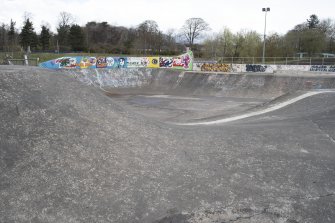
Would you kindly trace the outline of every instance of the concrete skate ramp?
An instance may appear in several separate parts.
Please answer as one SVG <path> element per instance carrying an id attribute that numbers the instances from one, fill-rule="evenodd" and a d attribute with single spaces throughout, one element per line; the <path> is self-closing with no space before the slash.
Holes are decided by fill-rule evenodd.
<path id="1" fill-rule="evenodd" d="M 191 96 L 218 96 L 216 97 L 228 96 L 248 98 L 257 98 L 272 99 L 287 93 L 295 92 L 299 90 L 322 89 L 326 89 L 335 88 L 335 74 L 329 73 L 328 74 L 311 72 L 294 72 L 286 71 L 279 74 L 259 73 L 214 73 L 196 72 L 161 69 L 144 69 L 90 69 L 62 70 L 58 71 L 74 76 L 87 83 L 91 83 L 104 89 L 112 94 L 161 94 Z"/>
<path id="2" fill-rule="evenodd" d="M 312 95 L 280 109 L 234 122 L 208 126 L 181 126 L 167 123 L 158 115 L 153 119 L 149 117 L 156 111 L 166 114 L 177 109 L 176 105 L 183 106 L 190 115 L 200 114 L 204 107 L 208 110 L 219 108 L 217 104 L 230 104 L 233 111 L 246 109 L 284 101 L 306 93 L 295 92 L 294 88 L 309 92 L 308 89 L 333 88 L 333 78 L 327 74 L 283 77 L 274 75 L 203 74 L 170 72 L 160 70 L 106 71 L 54 71 L 29 67 L 0 66 L 0 222 L 97 222 L 194 223 L 221 222 L 257 223 L 298 222 L 321 222 L 330 223 L 335 221 L 335 161 L 335 98 L 332 92 Z M 257 102 L 244 107 L 251 100 Z M 186 115 L 175 119 L 183 121 Z"/>
<path id="3" fill-rule="evenodd" d="M 113 98 L 113 101 L 118 103 L 129 111 L 138 113 L 149 118 L 165 122 L 174 123 L 196 122 L 234 116 L 255 108 L 262 107 L 265 102 L 267 104 L 276 98 L 281 97 L 287 100 L 298 95 L 310 90 L 318 90 L 335 88 L 335 75 L 330 73 L 326 74 L 307 72 L 294 73 L 290 72 L 283 72 L 279 74 L 257 73 L 214 73 L 192 72 L 179 71 L 167 69 L 146 69 L 108 69 L 64 70 L 60 71 L 85 83 L 93 85 L 104 90 L 107 95 Z"/>

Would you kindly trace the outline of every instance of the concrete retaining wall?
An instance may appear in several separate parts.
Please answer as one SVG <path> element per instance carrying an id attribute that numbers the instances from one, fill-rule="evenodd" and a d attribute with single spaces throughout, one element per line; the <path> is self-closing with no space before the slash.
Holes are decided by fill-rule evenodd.
<path id="1" fill-rule="evenodd" d="M 219 72 L 259 72 L 270 73 L 286 71 L 302 71 L 323 72 L 335 72 L 335 65 L 272 65 L 250 64 L 229 64 L 207 63 L 199 63 L 195 62 L 193 71 Z"/>
<path id="2" fill-rule="evenodd" d="M 335 75 L 314 75 L 309 72 L 305 74 L 293 75 L 295 74 L 271 74 L 255 73 L 251 74 L 247 73 L 223 73 L 201 72 L 196 72 L 162 69 L 155 69 L 137 68 L 135 69 L 86 69 L 60 70 L 57 72 L 62 72 L 74 77 L 87 84 L 91 84 L 101 88 L 113 94 L 159 94 L 192 95 L 228 96 L 241 97 L 249 97 L 272 98 L 277 97 L 286 93 L 294 92 L 298 90 L 323 89 L 335 88 Z"/>
<path id="3" fill-rule="evenodd" d="M 86 56 L 64 57 L 59 58 L 41 63 L 39 65 L 40 67 L 52 69 L 92 69 L 105 68 L 109 69 L 118 68 L 165 68 L 185 70 L 193 70 L 193 55 L 192 51 L 187 51 L 186 53 L 178 56 L 170 57 L 131 57 L 123 57 L 101 56 L 96 57 L 94 56 Z"/>

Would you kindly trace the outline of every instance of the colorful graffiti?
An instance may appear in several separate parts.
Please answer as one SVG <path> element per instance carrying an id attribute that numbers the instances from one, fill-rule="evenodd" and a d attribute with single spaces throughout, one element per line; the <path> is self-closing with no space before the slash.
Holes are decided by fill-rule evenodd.
<path id="1" fill-rule="evenodd" d="M 218 63 L 214 62 L 194 62 L 194 70 L 198 71 L 213 72 L 237 72 L 241 73 L 248 72 L 261 72 L 272 73 L 276 70 L 276 65 L 269 65 L 249 64 L 232 64 Z"/>
<path id="2" fill-rule="evenodd" d="M 78 68 L 82 69 L 95 68 L 138 68 L 142 67 L 147 68 L 168 68 L 177 69 L 192 70 L 193 66 L 193 55 L 192 51 L 188 51 L 188 52 L 182 55 L 175 57 L 100 57 L 91 57 L 87 56 L 81 57 L 64 57 L 49 61 L 38 64 L 41 67 L 53 69 L 68 68 Z"/>
<path id="3" fill-rule="evenodd" d="M 228 72 L 232 71 L 231 66 L 230 64 L 220 64 L 216 63 L 214 64 L 204 63 L 201 67 L 201 71 L 205 71 L 218 72 Z"/>
<path id="4" fill-rule="evenodd" d="M 145 58 L 137 57 L 128 57 L 127 60 L 127 66 L 128 68 L 137 67 L 146 67 L 146 66 L 143 60 Z"/>
<path id="5" fill-rule="evenodd" d="M 173 62 L 172 64 L 174 68 L 184 69 L 188 69 L 192 70 L 193 68 L 193 61 L 192 63 L 193 54 L 187 53 L 182 55 L 181 55 L 177 57 L 173 57 Z"/>
<path id="6" fill-rule="evenodd" d="M 193 65 L 193 55 L 192 51 L 188 51 L 186 54 L 173 57 L 107 57 L 102 56 L 96 57 L 85 56 L 69 57 L 63 57 L 41 63 L 38 65 L 41 67 L 53 69 L 92 69 L 103 68 L 107 69 L 112 68 L 163 68 L 172 69 L 193 70 L 193 67 L 195 71 L 215 72 L 261 72 L 271 73 L 279 71 L 289 71 L 293 70 L 295 71 L 328 72 L 335 72 L 335 65 L 271 65 L 249 64 L 223 64 L 210 61 L 197 62 Z"/>
<path id="7" fill-rule="evenodd" d="M 114 58 L 112 57 L 106 57 L 107 68 L 108 67 L 110 68 L 114 66 L 115 62 Z"/>
<path id="8" fill-rule="evenodd" d="M 160 67 L 169 68 L 173 67 L 173 58 L 171 57 L 160 57 Z"/>
<path id="9" fill-rule="evenodd" d="M 159 57 L 148 57 L 148 60 L 149 62 L 147 66 L 149 68 L 159 68 Z"/>
<path id="10" fill-rule="evenodd" d="M 120 68 L 126 68 L 127 66 L 127 58 L 120 57 L 120 59 L 119 57 L 117 61 L 118 63 L 117 67 Z"/>
<path id="11" fill-rule="evenodd" d="M 106 57 L 99 57 L 97 58 L 96 67 L 99 68 L 106 68 L 107 66 L 107 62 Z"/>
<path id="12" fill-rule="evenodd" d="M 59 68 L 72 68 L 76 67 L 77 62 L 75 61 L 77 61 L 75 57 L 61 57 L 63 58 L 59 58 L 51 62 L 54 64 Z"/>
<path id="13" fill-rule="evenodd" d="M 98 60 L 94 57 L 82 57 L 81 59 L 80 57 L 79 67 L 83 69 L 88 68 L 95 68 L 97 61 Z"/>

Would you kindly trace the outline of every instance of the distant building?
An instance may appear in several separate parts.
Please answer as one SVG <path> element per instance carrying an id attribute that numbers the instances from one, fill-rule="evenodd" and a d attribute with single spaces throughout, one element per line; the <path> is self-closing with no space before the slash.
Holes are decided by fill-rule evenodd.
<path id="1" fill-rule="evenodd" d="M 314 54 L 313 57 L 317 57 L 330 58 L 335 58 L 335 54 L 329 53 L 317 53 L 319 54 Z M 295 54 L 298 55 L 299 58 L 303 58 L 307 55 L 309 54 L 306 52 L 299 52 Z"/>

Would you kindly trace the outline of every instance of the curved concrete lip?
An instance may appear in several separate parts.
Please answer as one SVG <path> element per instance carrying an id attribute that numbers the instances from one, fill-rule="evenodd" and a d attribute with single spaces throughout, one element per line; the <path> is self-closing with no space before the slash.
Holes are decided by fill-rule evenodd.
<path id="1" fill-rule="evenodd" d="M 172 124 L 184 126 L 189 126 L 210 125 L 214 125 L 232 122 L 252 117 L 265 114 L 268 113 L 278 110 L 295 103 L 306 98 L 311 97 L 315 95 L 322 94 L 331 93 L 335 93 L 335 90 L 315 90 L 300 95 L 296 97 L 287 100 L 276 104 L 273 104 L 264 109 L 252 112 L 248 112 L 243 114 L 239 114 L 239 115 L 226 118 L 209 121 L 200 122 L 184 123 L 169 123 Z"/>

